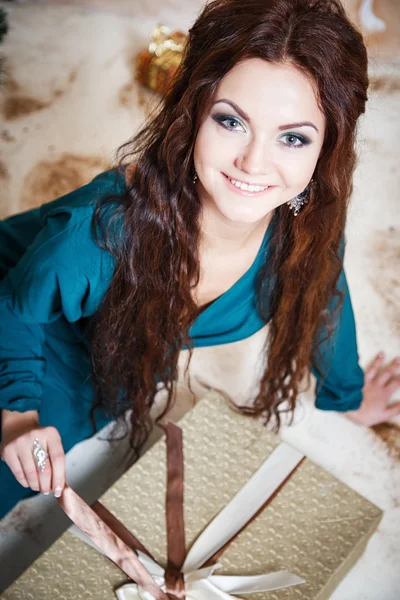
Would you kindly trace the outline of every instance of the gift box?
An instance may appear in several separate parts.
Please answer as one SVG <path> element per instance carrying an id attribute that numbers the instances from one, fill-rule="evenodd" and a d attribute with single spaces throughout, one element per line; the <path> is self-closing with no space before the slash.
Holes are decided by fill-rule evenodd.
<path id="1" fill-rule="evenodd" d="M 187 559 L 202 537 L 202 533 L 225 514 L 218 531 L 205 535 L 205 546 L 212 544 L 212 537 L 224 536 L 225 523 L 229 527 L 242 518 L 239 512 L 253 502 L 259 487 L 271 485 L 276 473 L 285 468 L 282 460 L 273 458 L 286 453 L 294 458 L 293 468 L 289 476 L 284 473 L 267 503 L 225 548 L 221 539 L 223 550 L 218 557 L 218 568 L 207 566 L 200 575 L 224 587 L 221 576 L 236 576 L 240 589 L 242 577 L 257 576 L 289 572 L 294 579 L 287 587 L 266 592 L 246 593 L 244 597 L 250 600 L 326 600 L 340 581 L 362 554 L 370 537 L 382 517 L 382 511 L 308 459 L 300 460 L 301 454 L 282 442 L 259 422 L 235 411 L 223 398 L 211 392 L 179 421 L 183 436 L 184 480 L 184 524 Z M 131 584 L 124 588 L 129 580 L 122 571 L 99 552 L 73 535 L 68 531 L 4 592 L 3 598 L 7 600 L 94 598 L 98 600 L 113 600 L 119 592 L 119 598 L 148 600 L 152 596 Z M 153 576 L 161 583 L 164 568 L 172 561 L 167 555 L 166 500 L 167 465 L 165 438 L 161 438 L 102 498 L 101 502 L 150 552 L 159 569 Z M 258 476 L 259 482 L 247 498 L 241 500 L 231 514 L 223 513 Z M 188 599 L 215 598 L 211 594 L 203 596 L 189 584 L 186 591 Z M 244 592 L 229 595 L 223 591 L 220 598 L 243 597 Z M 270 462 L 273 469 L 265 476 L 259 477 Z M 189 569 L 189 578 L 201 577 L 195 573 Z"/>
<path id="2" fill-rule="evenodd" d="M 157 93 L 165 94 L 178 67 L 181 61 L 186 38 L 186 34 L 181 31 L 172 31 L 167 27 L 163 25 L 157 25 L 153 30 L 151 35 L 152 39 L 149 48 L 140 53 L 136 61 L 136 79 L 141 83 Z"/>

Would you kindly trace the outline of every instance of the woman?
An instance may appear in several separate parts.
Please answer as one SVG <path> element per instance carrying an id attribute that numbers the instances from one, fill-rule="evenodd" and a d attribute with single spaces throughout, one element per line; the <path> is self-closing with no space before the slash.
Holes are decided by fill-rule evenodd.
<path id="1" fill-rule="evenodd" d="M 343 267 L 343 235 L 355 161 L 354 143 L 357 119 L 364 111 L 367 98 L 367 54 L 360 34 L 352 27 L 338 0 L 215 0 L 205 8 L 190 32 L 182 66 L 159 112 L 133 139 L 119 168 L 101 175 L 88 185 L 37 210 L 6 220 L 2 227 L 8 253 L 3 259 L 1 354 L 2 458 L 1 468 L 2 514 L 34 491 L 61 495 L 65 480 L 64 451 L 92 434 L 91 407 L 98 427 L 132 409 L 131 444 L 138 450 L 152 425 L 149 415 L 159 383 L 167 388 L 169 410 L 180 349 L 227 343 L 248 337 L 269 322 L 269 333 L 259 393 L 248 414 L 278 421 L 283 405 L 293 412 L 301 380 L 312 369 L 318 378 L 316 406 L 323 410 L 338 410 L 364 426 L 378 423 L 400 413 L 399 406 L 386 407 L 390 396 L 399 385 L 396 360 L 385 368 L 379 356 L 364 376 L 358 362 L 353 314 Z M 34 446 L 49 453 L 44 463 L 33 459 Z M 134 174 L 121 164 L 136 165 Z"/>

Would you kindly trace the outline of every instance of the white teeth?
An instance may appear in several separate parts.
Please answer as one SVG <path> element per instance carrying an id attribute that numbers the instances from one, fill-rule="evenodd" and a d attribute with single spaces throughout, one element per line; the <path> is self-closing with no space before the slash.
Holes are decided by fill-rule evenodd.
<path id="1" fill-rule="evenodd" d="M 232 179 L 230 179 L 231 183 L 235 185 L 237 188 L 248 191 L 253 192 L 259 192 L 265 190 L 269 186 L 264 186 L 264 187 L 256 185 L 248 184 Z"/>

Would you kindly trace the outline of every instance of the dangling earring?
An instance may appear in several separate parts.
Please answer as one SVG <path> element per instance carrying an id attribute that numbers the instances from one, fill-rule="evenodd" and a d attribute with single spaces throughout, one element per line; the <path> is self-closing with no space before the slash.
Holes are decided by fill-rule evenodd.
<path id="1" fill-rule="evenodd" d="M 196 181 L 198 178 L 198 176 L 196 171 L 195 169 L 193 179 L 193 183 L 196 183 Z"/>
<path id="2" fill-rule="evenodd" d="M 309 200 L 310 187 L 314 185 L 314 180 L 312 179 L 309 185 L 298 195 L 287 202 L 288 206 L 294 211 L 294 216 L 298 215 L 303 205 L 307 204 Z"/>

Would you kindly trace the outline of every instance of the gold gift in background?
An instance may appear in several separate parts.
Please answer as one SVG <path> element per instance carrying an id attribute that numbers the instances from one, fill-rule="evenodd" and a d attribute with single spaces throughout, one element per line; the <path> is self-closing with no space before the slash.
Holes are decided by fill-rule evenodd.
<path id="1" fill-rule="evenodd" d="M 382 511 L 318 466 L 306 459 L 263 511 L 238 536 L 217 560 L 223 566 L 215 573 L 219 575 L 254 575 L 286 569 L 304 579 L 304 584 L 286 589 L 245 595 L 246 600 L 327 600 L 336 586 L 362 554 L 370 537 L 381 519 Z M 179 422 L 184 438 L 184 509 L 186 541 L 188 549 L 207 525 L 227 504 L 278 445 L 281 441 L 259 422 L 236 412 L 218 394 L 210 393 Z M 110 561 L 68 531 L 3 593 L 4 600 L 45 600 L 86 598 L 100 600 L 113 600 L 116 588 L 127 582 L 126 576 Z M 165 490 L 166 485 L 165 440 L 161 438 L 100 500 L 148 549 L 160 565 L 166 566 Z"/>
<path id="2" fill-rule="evenodd" d="M 165 94 L 178 67 L 181 61 L 183 52 L 184 45 L 187 35 L 181 31 L 172 31 L 167 27 L 163 25 L 157 25 L 153 30 L 151 35 L 152 39 L 148 49 L 143 51 L 138 57 L 136 63 L 136 79 L 141 83 L 157 93 Z"/>

